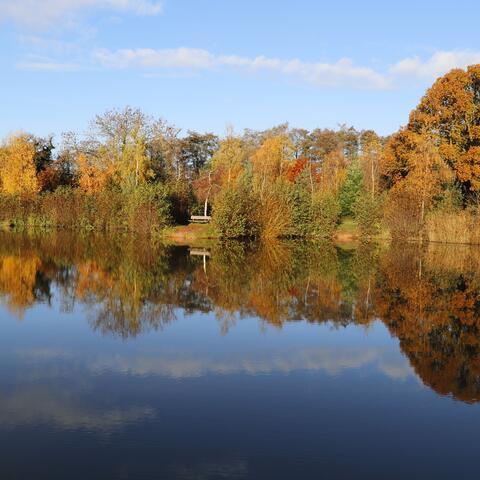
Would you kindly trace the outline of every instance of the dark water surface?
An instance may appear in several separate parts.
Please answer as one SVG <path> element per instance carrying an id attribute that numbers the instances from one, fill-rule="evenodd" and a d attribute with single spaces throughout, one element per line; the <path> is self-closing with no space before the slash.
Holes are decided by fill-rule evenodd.
<path id="1" fill-rule="evenodd" d="M 65 234 L 37 237 L 0 233 L 0 475 L 2 479 L 210 479 L 477 478 L 480 425 L 480 249 L 434 245 L 411 245 L 339 247 L 332 245 L 286 242 L 267 245 L 232 243 L 201 248 L 154 246 L 141 239 L 94 237 L 79 238 Z"/>

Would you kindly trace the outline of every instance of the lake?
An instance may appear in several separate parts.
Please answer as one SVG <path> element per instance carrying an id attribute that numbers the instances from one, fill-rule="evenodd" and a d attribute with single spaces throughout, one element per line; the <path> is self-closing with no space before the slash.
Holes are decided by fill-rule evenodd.
<path id="1" fill-rule="evenodd" d="M 7 479 L 226 479 L 475 478 L 478 473 L 477 455 L 480 426 L 480 252 L 476 247 L 436 245 L 342 245 L 290 241 L 265 244 L 235 242 L 187 246 L 168 246 L 133 237 L 77 236 L 66 233 L 35 235 L 0 233 L 0 411 L 1 477 Z"/>

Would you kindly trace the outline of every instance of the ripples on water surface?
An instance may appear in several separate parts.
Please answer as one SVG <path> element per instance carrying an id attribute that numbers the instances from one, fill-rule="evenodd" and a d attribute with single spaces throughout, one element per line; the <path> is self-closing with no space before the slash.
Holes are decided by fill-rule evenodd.
<path id="1" fill-rule="evenodd" d="M 480 251 L 475 248 L 428 245 L 336 247 L 332 245 L 285 242 L 266 245 L 234 243 L 197 248 L 154 246 L 141 239 L 93 237 L 79 238 L 65 234 L 38 237 L 0 233 L 0 433 L 2 478 L 89 479 L 153 478 L 232 479 L 257 478 L 476 478 L 480 426 Z"/>

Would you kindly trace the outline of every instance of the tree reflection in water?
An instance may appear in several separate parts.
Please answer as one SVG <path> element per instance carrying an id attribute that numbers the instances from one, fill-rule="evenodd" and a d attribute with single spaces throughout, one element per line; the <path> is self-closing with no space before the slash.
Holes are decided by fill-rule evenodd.
<path id="1" fill-rule="evenodd" d="M 314 323 L 330 322 L 338 328 L 353 323 L 367 326 L 379 318 L 400 342 L 401 348 L 424 383 L 440 394 L 449 395 L 466 402 L 477 402 L 480 398 L 480 258 L 477 247 L 414 244 L 383 246 L 368 244 L 348 249 L 331 244 L 288 241 L 264 244 L 240 242 L 216 243 L 207 247 L 208 256 L 190 255 L 189 248 L 155 244 L 144 238 L 117 236 L 78 236 L 64 232 L 36 237 L 5 232 L 0 234 L 0 294 L 6 307 L 21 320 L 26 309 L 38 303 L 51 304 L 53 297 L 65 312 L 80 307 L 86 310 L 88 320 L 94 330 L 124 338 L 133 337 L 151 329 L 158 329 L 175 320 L 178 313 L 211 312 L 218 318 L 222 333 L 226 334 L 232 326 L 246 316 L 254 316 L 279 328 L 286 322 L 303 321 Z"/>

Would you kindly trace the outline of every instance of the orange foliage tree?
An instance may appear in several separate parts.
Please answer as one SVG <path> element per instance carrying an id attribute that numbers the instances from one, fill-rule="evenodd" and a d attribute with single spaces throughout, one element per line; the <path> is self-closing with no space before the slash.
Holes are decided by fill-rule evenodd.
<path id="1" fill-rule="evenodd" d="M 104 189 L 105 187 L 111 179 L 113 174 L 113 167 L 109 164 L 103 167 L 91 161 L 84 153 L 80 153 L 77 158 L 78 178 L 78 182 L 80 189 L 84 192 L 89 194 L 96 193 Z"/>
<path id="2" fill-rule="evenodd" d="M 385 162 L 387 183 L 391 184 L 408 174 L 412 166 L 409 156 L 418 151 L 418 140 L 429 138 L 436 146 L 441 159 L 455 173 L 455 179 L 461 184 L 465 197 L 480 191 L 480 65 L 472 65 L 465 70 L 455 69 L 438 79 L 426 93 L 417 107 L 411 112 L 408 125 L 391 139 L 388 154 Z"/>

